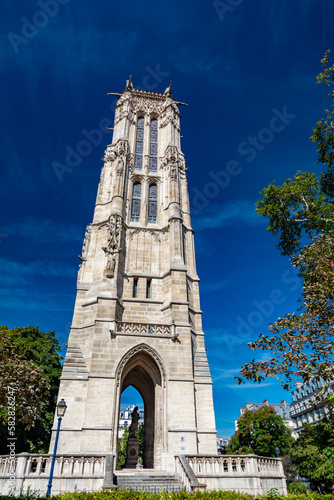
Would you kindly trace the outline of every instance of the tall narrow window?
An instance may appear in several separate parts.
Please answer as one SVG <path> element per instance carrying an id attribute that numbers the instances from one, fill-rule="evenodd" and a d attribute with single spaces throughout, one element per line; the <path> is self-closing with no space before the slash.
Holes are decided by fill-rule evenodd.
<path id="1" fill-rule="evenodd" d="M 146 290 L 146 298 L 151 298 L 151 279 L 147 279 Z"/>
<path id="2" fill-rule="evenodd" d="M 135 182 L 133 186 L 132 202 L 131 213 L 131 221 L 134 222 L 139 222 L 140 218 L 141 195 L 141 183 L 139 182 Z"/>
<path id="3" fill-rule="evenodd" d="M 138 278 L 134 278 L 133 283 L 133 297 L 135 298 L 137 297 L 138 289 Z"/>
<path id="4" fill-rule="evenodd" d="M 148 222 L 151 223 L 156 223 L 157 221 L 157 185 L 155 184 L 150 184 L 149 189 L 149 195 L 148 216 Z"/>
<path id="5" fill-rule="evenodd" d="M 157 149 L 158 143 L 157 145 L 158 135 L 158 124 L 157 119 L 152 119 L 150 125 L 150 171 L 157 171 Z"/>
<path id="6" fill-rule="evenodd" d="M 143 156 L 143 152 L 144 130 L 144 119 L 143 117 L 139 117 L 137 121 L 136 145 L 135 158 L 135 170 L 142 170 Z"/>

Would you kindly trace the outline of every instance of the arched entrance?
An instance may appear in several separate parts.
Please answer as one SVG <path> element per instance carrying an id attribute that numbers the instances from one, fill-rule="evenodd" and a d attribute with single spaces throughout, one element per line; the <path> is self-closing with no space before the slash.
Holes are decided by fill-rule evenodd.
<path id="1" fill-rule="evenodd" d="M 116 375 L 117 383 L 117 394 L 115 400 L 119 403 L 116 405 L 115 426 L 118 430 L 119 411 L 121 394 L 127 387 L 132 386 L 140 393 L 144 403 L 144 451 L 143 464 L 144 468 L 161 468 L 161 454 L 163 446 L 164 396 L 165 376 L 165 372 L 161 358 L 157 354 L 151 347 L 145 344 L 142 344 L 133 348 L 124 356 L 119 364 Z M 115 435 L 114 449 L 117 450 L 117 431 Z"/>

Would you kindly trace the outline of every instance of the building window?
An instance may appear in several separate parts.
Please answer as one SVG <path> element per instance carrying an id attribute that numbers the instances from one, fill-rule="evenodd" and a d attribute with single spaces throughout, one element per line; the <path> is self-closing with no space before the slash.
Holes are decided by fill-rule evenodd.
<path id="1" fill-rule="evenodd" d="M 156 223 L 157 221 L 157 185 L 155 184 L 150 184 L 149 189 L 149 195 L 148 216 L 148 222 L 151 223 Z"/>
<path id="2" fill-rule="evenodd" d="M 142 170 L 143 158 L 143 152 L 144 130 L 144 119 L 143 117 L 139 117 L 137 121 L 136 143 L 135 158 L 135 170 Z"/>
<path id="3" fill-rule="evenodd" d="M 146 288 L 146 298 L 151 298 L 151 279 L 147 279 Z"/>
<path id="4" fill-rule="evenodd" d="M 141 195 L 141 183 L 136 181 L 133 185 L 132 203 L 131 212 L 131 221 L 134 222 L 139 222 L 140 218 Z"/>
<path id="5" fill-rule="evenodd" d="M 133 285 L 133 297 L 135 298 L 137 297 L 138 289 L 138 278 L 134 278 Z"/>
<path id="6" fill-rule="evenodd" d="M 150 171 L 153 172 L 157 171 L 157 163 L 158 131 L 158 124 L 157 119 L 152 119 L 150 125 Z"/>

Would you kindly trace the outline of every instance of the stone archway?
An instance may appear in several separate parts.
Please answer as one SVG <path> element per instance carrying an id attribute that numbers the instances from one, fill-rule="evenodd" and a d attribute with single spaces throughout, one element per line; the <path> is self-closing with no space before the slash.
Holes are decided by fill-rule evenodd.
<path id="1" fill-rule="evenodd" d="M 117 399 L 115 421 L 116 425 L 114 429 L 118 429 L 119 410 L 121 394 L 127 387 L 132 386 L 140 393 L 144 403 L 144 454 L 143 461 L 144 468 L 161 468 L 161 453 L 163 448 L 163 444 L 164 398 L 165 372 L 162 361 L 158 355 L 151 347 L 146 344 L 142 344 L 132 349 L 124 356 L 119 364 L 117 371 Z M 117 451 L 117 436 L 116 436 L 115 449 Z"/>

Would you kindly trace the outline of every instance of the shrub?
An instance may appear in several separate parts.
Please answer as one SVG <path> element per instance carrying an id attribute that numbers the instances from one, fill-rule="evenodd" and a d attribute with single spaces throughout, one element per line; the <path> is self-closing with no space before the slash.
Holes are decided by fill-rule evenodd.
<path id="1" fill-rule="evenodd" d="M 309 492 L 309 487 L 307 484 L 307 483 L 300 481 L 293 481 L 287 484 L 287 488 L 289 493 L 306 494 Z"/>

